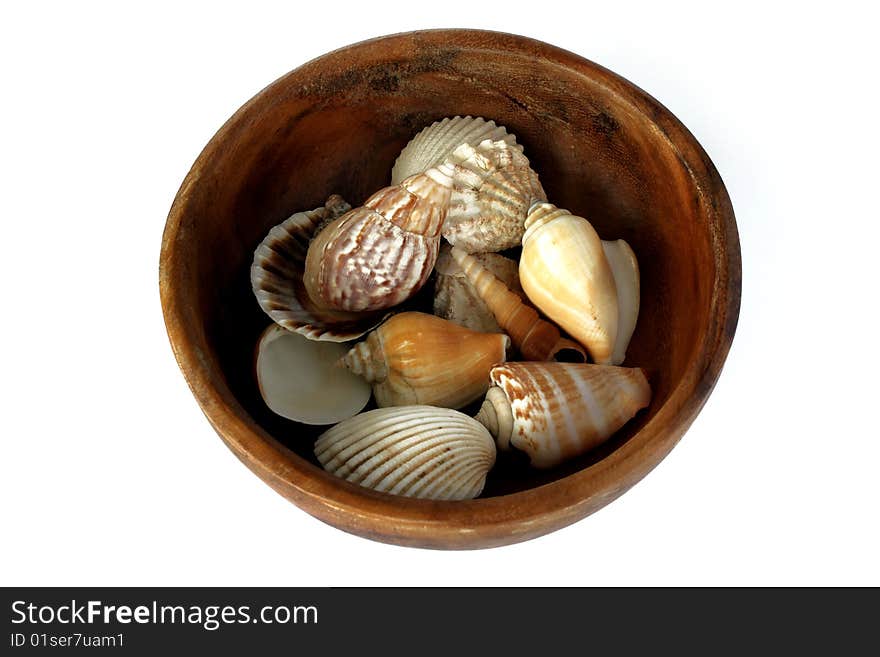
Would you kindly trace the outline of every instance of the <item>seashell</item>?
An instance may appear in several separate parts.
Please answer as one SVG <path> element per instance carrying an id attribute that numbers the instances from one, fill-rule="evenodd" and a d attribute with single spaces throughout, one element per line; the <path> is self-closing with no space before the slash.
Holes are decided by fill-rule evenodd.
<path id="1" fill-rule="evenodd" d="M 539 202 L 532 207 L 527 218 L 519 269 L 520 282 L 530 301 L 587 349 L 596 363 L 611 363 L 618 331 L 618 307 L 615 280 L 598 235 L 588 221 L 546 202 Z"/>
<path id="2" fill-rule="evenodd" d="M 475 332 L 429 314 L 414 312 L 405 312 L 394 316 L 368 335 L 367 339 L 359 343 L 342 358 L 341 364 L 373 385 L 373 391 L 379 407 L 423 404 L 453 408 L 459 408 L 481 397 L 489 387 L 489 372 L 494 365 L 505 361 L 510 341 L 506 335 Z"/>
<path id="3" fill-rule="evenodd" d="M 529 363 L 507 363 L 491 369 L 491 378 L 494 385 L 487 393 L 484 403 L 476 418 L 485 425 L 496 439 L 499 449 L 506 450 L 511 445 L 527 453 L 534 467 L 547 468 L 592 449 L 602 443 L 631 419 L 639 410 L 648 406 L 651 399 L 651 391 L 643 370 L 605 365 L 533 362 Z"/>
<path id="4" fill-rule="evenodd" d="M 322 434 L 316 442 L 314 452 L 325 470 L 350 482 L 382 492 L 409 497 L 442 500 L 460 500 L 474 498 L 482 492 L 487 474 L 495 462 L 496 448 L 491 436 L 482 424 L 458 411 L 436 407 L 416 405 L 371 410 L 344 421 Z"/>
<path id="5" fill-rule="evenodd" d="M 250 274 L 252 289 L 262 310 L 280 326 L 314 340 L 337 342 L 350 341 L 363 335 L 380 323 L 385 315 L 381 313 L 355 313 L 335 311 L 316 306 L 308 297 L 303 282 L 303 276 L 308 245 L 322 222 L 335 219 L 350 210 L 350 206 L 337 194 L 329 197 L 324 207 L 305 212 L 296 213 L 279 225 L 272 228 L 255 252 Z"/>
<path id="6" fill-rule="evenodd" d="M 537 311 L 515 294 L 496 277 L 479 263 L 474 256 L 466 253 L 458 247 L 453 247 L 450 252 L 452 258 L 461 268 L 482 300 L 493 313 L 499 325 L 510 337 L 524 359 L 542 361 L 556 358 L 586 362 L 587 356 L 581 345 L 562 337 L 557 327 L 539 317 Z"/>
<path id="7" fill-rule="evenodd" d="M 626 241 L 621 239 L 614 241 L 602 241 L 602 247 L 605 255 L 611 267 L 617 293 L 618 311 L 618 329 L 611 361 L 612 365 L 619 365 L 624 362 L 628 346 L 635 329 L 638 317 L 640 305 L 640 275 L 638 263 L 634 252 Z"/>
<path id="8" fill-rule="evenodd" d="M 287 330 L 273 323 L 262 334 L 258 342 L 255 363 L 256 376 L 260 392 L 267 406 L 275 413 L 289 419 L 312 425 L 333 424 L 353 416 L 360 412 L 370 399 L 371 389 L 361 378 L 337 367 L 336 362 L 346 351 L 345 345 L 310 340 L 305 336 Z"/>
<path id="9" fill-rule="evenodd" d="M 481 298 L 459 265 L 451 256 L 451 247 L 448 243 L 441 246 L 435 269 L 436 274 L 433 304 L 433 314 L 470 329 L 483 332 L 502 332 L 492 312 Z M 526 298 L 519 284 L 518 263 L 497 253 L 472 254 L 477 262 L 504 283 L 509 290 L 521 298 Z"/>
<path id="10" fill-rule="evenodd" d="M 396 161 L 392 170 L 391 184 L 395 185 L 410 176 L 424 171 L 445 161 L 459 145 L 466 143 L 475 146 L 488 139 L 494 141 L 502 140 L 514 148 L 523 149 L 516 142 L 516 136 L 511 134 L 502 126 L 497 126 L 494 121 L 488 121 L 480 117 L 464 116 L 457 116 L 453 118 L 445 118 L 425 128 L 414 137 L 401 152 Z"/>
<path id="11" fill-rule="evenodd" d="M 545 193 L 527 158 L 518 147 L 512 147 L 504 141 L 492 141 L 486 140 L 477 145 L 463 144 L 455 149 L 446 163 L 454 167 L 454 187 L 442 234 L 452 244 L 468 252 L 496 252 L 519 245 L 525 231 L 524 224 L 528 210 L 534 201 L 547 199 Z"/>
<path id="12" fill-rule="evenodd" d="M 451 168 L 442 165 L 406 179 L 398 185 L 384 188 L 371 196 L 363 206 L 350 211 L 329 224 L 309 245 L 305 268 L 304 283 L 310 299 L 320 307 L 351 312 L 380 310 L 397 305 L 419 290 L 430 275 L 438 254 L 441 226 L 445 218 L 452 187 Z"/>

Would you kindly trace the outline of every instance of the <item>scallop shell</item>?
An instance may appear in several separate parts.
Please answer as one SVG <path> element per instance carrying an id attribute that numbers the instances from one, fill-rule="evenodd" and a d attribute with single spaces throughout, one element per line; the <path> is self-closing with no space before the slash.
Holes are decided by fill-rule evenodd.
<path id="1" fill-rule="evenodd" d="M 557 327 L 539 317 L 537 311 L 526 303 L 488 270 L 481 265 L 474 256 L 466 253 L 458 247 L 453 247 L 450 252 L 451 257 L 460 266 L 477 293 L 494 315 L 499 325 L 510 337 L 524 359 L 542 361 L 557 358 L 569 360 L 574 359 L 584 363 L 587 358 L 585 351 L 579 344 L 562 337 Z"/>
<path id="2" fill-rule="evenodd" d="M 504 141 L 485 140 L 475 147 L 468 144 L 458 146 L 446 162 L 454 168 L 454 188 L 442 234 L 449 242 L 469 252 L 496 252 L 519 245 L 525 230 L 524 224 L 529 207 L 537 200 L 547 200 L 536 173 L 530 167 L 528 158 L 516 147 L 512 147 Z"/>
<path id="3" fill-rule="evenodd" d="M 603 251 L 611 267 L 616 286 L 618 305 L 618 329 L 611 361 L 612 365 L 619 365 L 624 362 L 628 346 L 635 329 L 640 307 L 640 274 L 637 259 L 632 249 L 626 241 L 621 239 L 614 241 L 602 241 Z"/>
<path id="4" fill-rule="evenodd" d="M 325 470 L 350 482 L 382 492 L 409 497 L 442 500 L 461 500 L 474 498 L 482 492 L 487 474 L 495 462 L 496 450 L 494 442 L 485 427 L 473 419 L 455 410 L 417 405 L 372 410 L 349 419 L 324 432 L 315 443 L 315 454 Z"/>
<path id="5" fill-rule="evenodd" d="M 483 405 L 476 418 L 485 425 L 496 439 L 499 449 L 506 450 L 511 445 L 527 453 L 535 467 L 548 468 L 590 450 L 602 443 L 631 419 L 639 410 L 648 406 L 651 399 L 651 390 L 642 369 L 601 365 L 557 363 L 507 363 L 492 369 L 491 376 L 494 386 L 488 391 Z"/>
<path id="6" fill-rule="evenodd" d="M 258 342 L 255 364 L 258 386 L 264 402 L 275 413 L 288 419 L 312 425 L 329 425 L 354 416 L 365 407 L 371 397 L 371 388 L 363 379 L 335 366 L 337 361 L 346 351 L 345 345 L 309 340 L 304 336 L 287 330 L 273 323 L 263 333 Z"/>
<path id="7" fill-rule="evenodd" d="M 483 332 L 503 332 L 492 312 L 481 298 L 461 268 L 451 256 L 449 244 L 443 244 L 435 266 L 436 277 L 433 304 L 433 314 L 470 329 Z M 525 296 L 519 284 L 518 263 L 497 253 L 472 254 L 477 262 L 504 283 L 509 290 L 521 298 Z"/>
<path id="8" fill-rule="evenodd" d="M 367 339 L 359 343 L 342 358 L 342 364 L 354 373 L 362 376 L 371 384 L 379 407 L 424 404 L 453 408 L 459 408 L 481 397 L 489 387 L 489 372 L 494 365 L 505 361 L 510 339 L 501 333 L 490 334 L 473 331 L 432 315 L 416 312 L 406 312 L 394 316 L 368 335 Z"/>
<path id="9" fill-rule="evenodd" d="M 306 260 L 304 281 L 309 297 L 320 307 L 351 312 L 373 311 L 392 307 L 406 300 L 423 286 L 432 270 L 438 254 L 441 228 L 447 212 L 452 186 L 451 169 L 442 165 L 406 179 L 398 185 L 384 188 L 371 196 L 363 206 L 350 211 L 329 224 L 310 244 Z"/>
<path id="10" fill-rule="evenodd" d="M 534 205 L 528 214 L 519 268 L 520 282 L 529 299 L 547 316 L 588 349 L 594 361 L 598 363 L 611 363 L 618 331 L 618 314 L 617 291 L 613 274 L 599 237 L 589 222 L 549 203 L 541 202 Z"/>
<path id="11" fill-rule="evenodd" d="M 339 342 L 353 340 L 363 335 L 382 321 L 384 313 L 353 313 L 328 310 L 317 306 L 309 299 L 303 283 L 306 255 L 309 243 L 316 233 L 317 227 L 324 221 L 338 217 L 350 210 L 350 206 L 337 194 L 329 197 L 325 206 L 309 211 L 296 213 L 279 225 L 272 228 L 255 252 L 250 274 L 252 289 L 261 308 L 276 323 L 286 329 L 303 335 L 312 340 Z"/>
<path id="12" fill-rule="evenodd" d="M 523 149 L 516 142 L 516 136 L 511 134 L 502 126 L 497 126 L 494 121 L 488 121 L 480 117 L 464 116 L 457 116 L 453 118 L 445 118 L 425 128 L 411 140 L 399 155 L 392 170 L 391 185 L 397 184 L 407 177 L 424 171 L 445 161 L 459 145 L 466 143 L 475 146 L 486 140 L 502 140 L 514 148 Z"/>

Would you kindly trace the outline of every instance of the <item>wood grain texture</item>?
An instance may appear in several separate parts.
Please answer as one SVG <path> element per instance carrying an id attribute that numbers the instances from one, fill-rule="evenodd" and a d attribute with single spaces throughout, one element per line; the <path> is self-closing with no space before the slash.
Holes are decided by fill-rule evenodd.
<path id="1" fill-rule="evenodd" d="M 740 301 L 740 253 L 734 214 L 721 178 L 696 140 L 668 110 L 628 81 L 572 53 L 524 37 L 472 30 L 436 30 L 383 37 L 344 48 L 307 63 L 265 88 L 233 115 L 206 146 L 182 184 L 168 216 L 160 255 L 160 289 L 166 325 L 175 356 L 206 417 L 232 451 L 275 490 L 323 521 L 368 538 L 411 546 L 466 549 L 496 546 L 529 539 L 570 524 L 611 502 L 645 476 L 677 443 L 707 399 L 719 375 L 735 331 Z M 388 496 L 341 481 L 324 472 L 310 452 L 319 430 L 274 417 L 261 401 L 251 367 L 254 343 L 269 321 L 254 300 L 247 277 L 254 250 L 269 229 L 296 211 L 318 207 L 330 193 L 340 193 L 355 206 L 389 182 L 392 164 L 403 145 L 427 124 L 453 114 L 487 116 L 514 132 L 542 181 L 550 201 L 590 220 L 602 239 L 624 238 L 639 256 L 643 307 L 624 365 L 644 367 L 653 390 L 652 404 L 602 447 L 548 472 L 532 470 L 516 455 L 500 455 L 480 499 L 463 502 L 433 502 Z"/>

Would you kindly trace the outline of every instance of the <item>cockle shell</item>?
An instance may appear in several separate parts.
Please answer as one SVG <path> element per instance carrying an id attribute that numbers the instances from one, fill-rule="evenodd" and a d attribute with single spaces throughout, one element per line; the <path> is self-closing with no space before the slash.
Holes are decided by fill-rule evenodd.
<path id="1" fill-rule="evenodd" d="M 357 344 L 340 360 L 343 365 L 372 384 L 377 403 L 380 407 L 424 404 L 453 408 L 459 408 L 481 397 L 489 387 L 489 372 L 494 365 L 504 362 L 510 341 L 506 335 L 475 332 L 434 316 L 417 312 L 405 312 L 394 316 L 368 335 L 367 339 Z"/>
<path id="2" fill-rule="evenodd" d="M 637 259 L 632 249 L 626 241 L 620 239 L 615 241 L 602 241 L 603 251 L 611 267 L 617 292 L 618 310 L 618 330 L 611 362 L 615 366 L 624 362 L 628 345 L 634 332 L 638 317 L 640 306 L 640 274 Z"/>
<path id="3" fill-rule="evenodd" d="M 592 449 L 602 443 L 631 419 L 639 410 L 648 406 L 651 399 L 651 390 L 642 369 L 588 364 L 548 363 L 527 363 L 507 363 L 492 369 L 491 378 L 494 385 L 487 393 L 484 403 L 476 418 L 485 425 L 496 439 L 499 449 L 506 450 L 511 445 L 527 453 L 535 467 L 547 468 Z"/>
<path id="4" fill-rule="evenodd" d="M 481 298 L 459 265 L 451 256 L 451 247 L 448 243 L 441 246 L 435 269 L 436 274 L 433 304 L 433 314 L 470 329 L 483 332 L 502 332 L 492 312 Z M 497 253 L 472 254 L 476 261 L 506 285 L 509 290 L 521 298 L 526 297 L 519 284 L 518 263 Z"/>
<path id="5" fill-rule="evenodd" d="M 518 147 L 512 147 L 504 141 L 485 140 L 475 147 L 466 143 L 457 147 L 446 162 L 453 167 L 454 188 L 442 234 L 452 244 L 468 252 L 496 252 L 519 245 L 525 231 L 524 224 L 529 207 L 537 200 L 546 200 L 545 193 L 527 158 Z"/>
<path id="6" fill-rule="evenodd" d="M 396 161 L 392 170 L 391 185 L 397 184 L 407 177 L 424 171 L 445 161 L 458 146 L 465 143 L 475 147 L 485 140 L 504 141 L 514 148 L 522 149 L 516 143 L 516 136 L 511 134 L 502 126 L 497 126 L 494 121 L 488 121 L 480 117 L 464 116 L 458 116 L 451 118 L 445 118 L 425 128 L 414 137 L 401 152 Z"/>
<path id="7" fill-rule="evenodd" d="M 402 302 L 420 289 L 430 275 L 438 254 L 441 227 L 445 219 L 452 187 L 451 169 L 444 164 L 405 179 L 398 185 L 384 188 L 374 194 L 360 207 L 350 211 L 329 224 L 310 244 L 306 260 L 304 281 L 309 297 L 320 307 L 352 312 L 386 309 Z"/>
<path id="8" fill-rule="evenodd" d="M 527 218 L 519 269 L 520 282 L 530 301 L 587 349 L 596 363 L 611 363 L 618 331 L 618 314 L 617 291 L 613 274 L 598 235 L 588 221 L 546 202 L 539 202 L 532 207 Z"/>
<path id="9" fill-rule="evenodd" d="M 496 452 L 494 441 L 482 424 L 458 411 L 430 406 L 416 405 L 371 410 L 344 421 L 322 434 L 316 442 L 314 452 L 325 470 L 350 482 L 379 491 L 409 497 L 442 500 L 461 500 L 474 498 L 481 493 L 488 472 L 495 462 Z"/>
<path id="10" fill-rule="evenodd" d="M 452 258 L 461 268 L 473 286 L 477 293 L 494 315 L 499 325 L 510 337 L 524 359 L 542 361 L 556 358 L 586 362 L 586 354 L 579 344 L 562 337 L 557 327 L 539 317 L 537 311 L 512 292 L 496 277 L 479 263 L 474 256 L 466 253 L 458 247 L 453 247 L 450 252 Z"/>
<path id="11" fill-rule="evenodd" d="M 289 419 L 313 425 L 329 425 L 351 417 L 360 412 L 370 399 L 371 388 L 363 379 L 336 366 L 337 361 L 346 351 L 346 347 L 340 344 L 310 340 L 304 336 L 287 330 L 273 323 L 263 333 L 258 342 L 255 367 L 259 390 L 267 406 L 275 413 Z"/>
<path id="12" fill-rule="evenodd" d="M 280 224 L 271 229 L 255 252 L 250 274 L 252 289 L 262 310 L 280 326 L 314 340 L 341 342 L 356 339 L 377 325 L 384 318 L 384 313 L 355 313 L 330 310 L 316 306 L 309 298 L 303 283 L 306 256 L 309 243 L 321 223 L 339 217 L 350 210 L 350 206 L 338 195 L 331 195 L 324 206 L 310 211 L 296 213 Z"/>

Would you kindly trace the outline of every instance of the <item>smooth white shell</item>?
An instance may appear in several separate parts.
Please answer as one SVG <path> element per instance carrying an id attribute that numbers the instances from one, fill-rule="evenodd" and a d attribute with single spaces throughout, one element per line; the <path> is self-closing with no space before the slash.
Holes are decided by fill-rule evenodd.
<path id="1" fill-rule="evenodd" d="M 602 248 L 609 263 L 614 277 L 618 304 L 618 323 L 617 334 L 611 364 L 619 365 L 625 361 L 626 352 L 637 323 L 640 306 L 640 274 L 637 259 L 632 249 L 626 241 L 620 239 L 613 241 L 602 241 Z"/>

